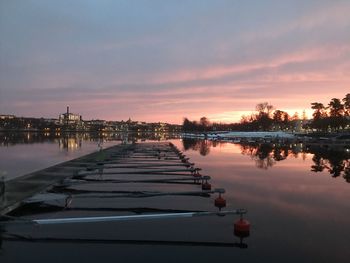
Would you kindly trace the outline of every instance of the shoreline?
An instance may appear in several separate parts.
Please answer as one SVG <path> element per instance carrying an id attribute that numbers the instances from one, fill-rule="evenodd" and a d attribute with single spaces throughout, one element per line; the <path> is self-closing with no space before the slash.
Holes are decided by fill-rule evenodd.
<path id="1" fill-rule="evenodd" d="M 220 141 L 238 143 L 270 143 L 274 142 L 281 143 L 307 143 L 324 145 L 325 144 L 337 145 L 350 146 L 350 133 L 341 133 L 333 134 L 335 133 L 322 134 L 318 133 L 314 134 L 310 133 L 308 134 L 304 134 L 288 132 L 280 132 L 282 131 L 274 132 L 260 132 L 213 132 L 205 133 L 201 132 L 197 133 L 182 133 L 182 138 L 193 139 L 201 139 L 215 141 Z"/>

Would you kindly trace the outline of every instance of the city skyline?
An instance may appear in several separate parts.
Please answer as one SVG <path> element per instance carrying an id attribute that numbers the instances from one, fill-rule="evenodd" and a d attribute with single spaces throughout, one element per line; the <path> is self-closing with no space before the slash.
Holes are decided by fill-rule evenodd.
<path id="1" fill-rule="evenodd" d="M 0 2 L 0 113 L 37 117 L 56 117 L 70 104 L 73 112 L 81 114 L 85 119 L 123 120 L 131 119 L 153 122 L 181 123 L 184 117 L 198 120 L 203 115 L 216 122 L 237 122 L 243 114 L 250 114 L 258 103 L 266 101 L 292 115 L 296 110 L 301 116 L 303 109 L 311 118 L 311 103 L 317 101 L 327 104 L 333 97 L 342 98 L 349 92 L 350 82 L 350 38 L 349 1 L 136 1 L 47 1 L 37 0 L 19 1 L 15 0 Z"/>

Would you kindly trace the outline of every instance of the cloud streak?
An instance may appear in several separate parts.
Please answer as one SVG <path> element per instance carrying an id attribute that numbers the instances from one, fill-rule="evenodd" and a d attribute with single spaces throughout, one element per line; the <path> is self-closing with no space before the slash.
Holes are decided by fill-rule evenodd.
<path id="1" fill-rule="evenodd" d="M 350 8 L 350 4 L 343 1 L 285 1 L 277 4 L 273 1 L 241 3 L 226 1 L 190 1 L 185 3 L 154 1 L 139 1 L 136 7 L 132 1 L 76 1 L 72 4 L 65 1 L 28 1 L 24 3 L 15 0 L 1 3 L 0 14 L 0 113 L 13 113 L 18 115 L 55 116 L 68 104 L 86 118 L 123 119 L 130 118 L 149 121 L 170 120 L 180 123 L 183 117 L 196 118 L 206 115 L 216 120 L 229 121 L 239 120 L 239 115 L 254 109 L 256 103 L 267 100 L 278 108 L 290 111 L 308 109 L 313 101 L 327 102 L 333 97 L 341 97 L 348 93 L 350 81 L 348 74 L 350 67 L 350 22 L 347 18 Z"/>

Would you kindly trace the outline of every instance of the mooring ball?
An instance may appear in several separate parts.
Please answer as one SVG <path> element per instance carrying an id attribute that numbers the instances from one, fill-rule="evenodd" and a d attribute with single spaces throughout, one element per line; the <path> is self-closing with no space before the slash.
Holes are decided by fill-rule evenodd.
<path id="1" fill-rule="evenodd" d="M 211 190 L 211 184 L 206 182 L 202 184 L 202 190 Z"/>
<path id="2" fill-rule="evenodd" d="M 199 178 L 197 177 L 201 177 L 203 176 L 199 173 L 195 173 L 194 172 L 193 177 Z"/>
<path id="3" fill-rule="evenodd" d="M 226 207 L 226 201 L 223 197 L 219 196 L 220 197 L 216 198 L 214 203 L 216 207 L 220 208 L 220 209 L 224 207 Z"/>
<path id="4" fill-rule="evenodd" d="M 239 237 L 248 237 L 250 234 L 250 224 L 248 220 L 244 219 L 240 218 L 242 219 L 237 220 L 234 224 L 234 234 Z"/>

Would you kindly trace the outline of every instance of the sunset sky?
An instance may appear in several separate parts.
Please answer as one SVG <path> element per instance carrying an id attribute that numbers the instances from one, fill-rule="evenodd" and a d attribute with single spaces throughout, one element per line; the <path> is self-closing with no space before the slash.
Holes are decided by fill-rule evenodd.
<path id="1" fill-rule="evenodd" d="M 257 103 L 267 101 L 279 109 L 301 114 L 304 109 L 310 114 L 310 103 L 317 101 L 327 104 L 332 97 L 343 98 L 346 93 L 350 93 L 350 1 L 346 0 L 302 0 L 280 1 L 256 0 L 198 1 L 164 0 L 74 0 L 0 0 L 0 114 L 12 114 L 29 117 L 57 117 L 69 104 L 72 111 L 80 114 L 86 119 L 126 120 L 159 121 L 181 124 L 183 117 L 198 119 L 205 115 L 212 120 L 226 122 L 239 121 L 241 115 L 253 112 Z"/>

